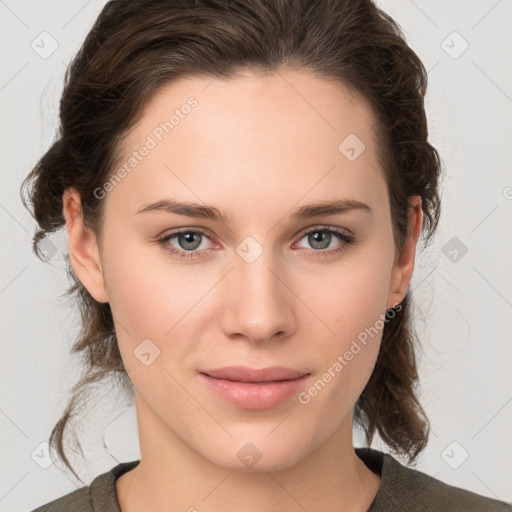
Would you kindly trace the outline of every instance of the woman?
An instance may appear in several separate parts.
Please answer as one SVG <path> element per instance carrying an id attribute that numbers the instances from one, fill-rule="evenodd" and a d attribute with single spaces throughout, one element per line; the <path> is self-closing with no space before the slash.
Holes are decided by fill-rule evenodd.
<path id="1" fill-rule="evenodd" d="M 34 215 L 41 229 L 33 238 L 36 251 L 44 235 L 66 225 L 70 270 L 83 315 L 82 331 L 72 350 L 83 353 L 87 370 L 50 440 L 73 473 L 62 446 L 66 424 L 89 385 L 113 374 L 134 388 L 141 460 L 120 464 L 88 485 L 41 507 L 37 511 L 248 510 L 352 510 L 356 511 L 419 510 L 511 510 L 509 505 L 446 484 L 400 464 L 393 456 L 373 449 L 353 448 L 353 422 L 364 429 L 369 444 L 377 432 L 391 450 L 413 462 L 428 443 L 429 423 L 415 393 L 417 379 L 409 290 L 417 243 L 423 232 L 425 246 L 434 234 L 440 214 L 439 183 L 442 165 L 437 152 L 428 142 L 425 111 L 426 73 L 421 61 L 407 45 L 397 24 L 370 1 L 215 0 L 190 2 L 121 0 L 107 2 L 69 69 L 61 103 L 59 137 L 27 178 Z"/>

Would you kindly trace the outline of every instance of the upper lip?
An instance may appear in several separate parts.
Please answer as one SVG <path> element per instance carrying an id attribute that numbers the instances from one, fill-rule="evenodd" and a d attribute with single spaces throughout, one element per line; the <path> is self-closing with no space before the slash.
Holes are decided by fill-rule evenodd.
<path id="1" fill-rule="evenodd" d="M 292 380 L 303 376 L 308 373 L 290 368 L 276 366 L 258 369 L 242 366 L 231 366 L 220 368 L 203 370 L 200 372 L 214 378 L 245 382 L 266 382 L 284 380 Z"/>

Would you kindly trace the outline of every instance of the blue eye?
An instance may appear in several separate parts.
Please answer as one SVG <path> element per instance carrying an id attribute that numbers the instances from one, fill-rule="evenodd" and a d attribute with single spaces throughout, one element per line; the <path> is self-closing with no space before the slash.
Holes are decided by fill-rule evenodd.
<path id="1" fill-rule="evenodd" d="M 355 238 L 351 235 L 345 233 L 334 228 L 324 227 L 319 228 L 314 228 L 307 231 L 301 235 L 301 239 L 306 238 L 307 236 L 308 243 L 313 247 L 314 251 L 313 255 L 323 257 L 332 255 L 334 253 L 338 253 L 344 250 L 349 245 L 355 242 Z M 340 243 L 333 248 L 330 247 L 332 241 L 337 239 Z"/>
<path id="2" fill-rule="evenodd" d="M 300 234 L 299 241 L 307 237 L 308 243 L 314 247 L 310 251 L 314 257 L 326 257 L 339 253 L 355 242 L 355 236 L 347 234 L 335 228 L 324 226 L 308 230 Z M 207 253 L 207 249 L 198 250 L 201 246 L 204 238 L 211 240 L 205 231 L 198 229 L 182 229 L 173 232 L 156 241 L 165 250 L 181 258 L 191 258 L 206 257 L 202 253 Z M 176 239 L 181 248 L 179 248 L 169 243 L 172 239 Z M 331 242 L 336 239 L 341 243 L 331 248 Z"/>
<path id="3" fill-rule="evenodd" d="M 202 257 L 197 250 L 202 245 L 197 241 L 201 242 L 201 237 L 209 238 L 205 232 L 201 230 L 195 230 L 185 229 L 183 230 L 175 231 L 156 241 L 167 251 L 182 258 L 189 258 Z M 183 250 L 178 249 L 174 246 L 168 243 L 173 239 L 177 239 L 178 243 L 182 244 Z"/>

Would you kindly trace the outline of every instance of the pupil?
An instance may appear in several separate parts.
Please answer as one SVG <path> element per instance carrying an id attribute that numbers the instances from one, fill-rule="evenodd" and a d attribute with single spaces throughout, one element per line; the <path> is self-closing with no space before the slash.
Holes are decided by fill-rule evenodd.
<path id="1" fill-rule="evenodd" d="M 316 247 L 322 249 L 323 249 L 329 246 L 330 239 L 328 238 L 331 236 L 329 233 L 322 231 L 316 231 L 318 232 L 314 232 L 311 236 L 313 237 L 314 243 L 320 243 L 320 247 Z M 327 238 L 327 243 L 325 242 L 325 238 L 323 242 L 322 241 L 323 237 Z"/>
<path id="2" fill-rule="evenodd" d="M 194 238 L 199 239 L 200 235 L 193 233 L 187 233 L 181 234 L 181 235 L 184 240 L 184 248 L 187 249 L 196 249 L 200 244 L 199 242 L 198 244 L 196 239 L 194 242 Z M 192 247 L 191 247 L 187 244 L 192 244 Z"/>

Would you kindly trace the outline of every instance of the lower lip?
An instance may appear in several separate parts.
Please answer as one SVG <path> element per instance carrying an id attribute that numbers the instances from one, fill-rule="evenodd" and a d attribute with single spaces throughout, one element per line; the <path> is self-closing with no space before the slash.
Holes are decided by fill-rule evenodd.
<path id="1" fill-rule="evenodd" d="M 268 409 L 279 405 L 287 400 L 292 396 L 298 393 L 303 383 L 310 375 L 308 374 L 296 379 L 281 381 L 274 381 L 266 383 L 250 383 L 213 378 L 205 374 L 200 374 L 210 389 L 220 396 L 232 405 L 240 408 L 257 410 L 258 409 Z"/>

